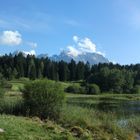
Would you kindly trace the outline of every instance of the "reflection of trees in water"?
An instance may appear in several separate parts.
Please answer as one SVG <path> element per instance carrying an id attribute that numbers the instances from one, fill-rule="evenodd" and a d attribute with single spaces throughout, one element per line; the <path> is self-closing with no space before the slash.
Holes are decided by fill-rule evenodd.
<path id="1" fill-rule="evenodd" d="M 118 104 L 116 103 L 111 103 L 106 101 L 102 101 L 97 104 L 97 109 L 103 111 L 107 112 L 112 111 L 114 111 L 118 109 Z"/>
<path id="2" fill-rule="evenodd" d="M 122 101 L 118 102 L 117 100 L 117 102 L 104 100 L 105 101 L 101 100 L 96 107 L 97 107 L 98 110 L 106 112 L 111 112 L 122 113 L 127 115 L 134 114 L 140 114 L 140 101 Z"/>
<path id="3" fill-rule="evenodd" d="M 140 114 L 140 101 L 127 101 L 111 98 L 102 98 L 97 101 L 99 102 L 88 102 L 89 99 L 90 99 L 92 98 L 87 99 L 88 100 L 83 99 L 83 102 L 81 98 L 79 99 L 78 97 L 78 100 L 74 99 L 72 99 L 66 102 L 69 104 L 78 106 L 87 108 L 92 109 L 92 108 L 100 111 L 109 112 L 113 112 L 119 114 L 131 115 L 134 114 Z"/>

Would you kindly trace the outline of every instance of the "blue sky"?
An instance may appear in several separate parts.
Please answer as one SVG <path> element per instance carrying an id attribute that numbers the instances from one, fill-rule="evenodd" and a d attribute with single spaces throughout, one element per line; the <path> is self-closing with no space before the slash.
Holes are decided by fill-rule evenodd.
<path id="1" fill-rule="evenodd" d="M 0 0 L 0 54 L 3 54 L 15 51 L 16 50 L 21 50 L 34 53 L 35 50 L 36 54 L 46 53 L 50 55 L 59 54 L 61 50 L 65 49 L 69 49 L 73 53 L 78 53 L 81 48 L 83 52 L 84 51 L 102 53 L 111 61 L 116 62 L 123 64 L 140 63 L 140 1 L 138 0 L 39 0 Z"/>

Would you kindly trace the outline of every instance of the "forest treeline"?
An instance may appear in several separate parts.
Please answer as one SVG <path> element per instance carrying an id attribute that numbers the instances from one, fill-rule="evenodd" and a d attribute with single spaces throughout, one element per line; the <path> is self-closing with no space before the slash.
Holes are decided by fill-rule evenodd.
<path id="1" fill-rule="evenodd" d="M 22 53 L 17 54 L 19 55 L 12 56 L 11 54 L 2 56 L 0 58 L 0 79 L 4 78 L 8 80 L 17 79 L 21 77 L 27 77 L 33 80 L 39 78 L 47 78 L 52 80 L 61 81 L 72 81 L 83 80 L 90 84 L 97 84 L 103 92 L 109 91 L 121 93 L 123 92 L 128 93 L 130 92 L 140 85 L 140 64 L 130 65 L 122 65 L 110 63 L 106 64 L 101 64 L 89 66 L 91 65 L 87 62 L 85 65 L 82 61 L 77 63 L 73 60 L 72 59 L 70 63 L 63 62 L 65 61 L 56 62 L 52 61 L 48 58 L 37 58 L 34 56 L 29 55 L 25 58 Z"/>

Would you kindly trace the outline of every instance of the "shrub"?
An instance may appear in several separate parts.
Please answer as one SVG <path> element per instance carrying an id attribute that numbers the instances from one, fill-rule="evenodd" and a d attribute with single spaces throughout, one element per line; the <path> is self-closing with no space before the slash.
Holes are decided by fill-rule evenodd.
<path id="1" fill-rule="evenodd" d="M 4 89 L 0 87 L 0 98 L 3 98 L 4 97 L 4 93 L 5 93 Z"/>
<path id="2" fill-rule="evenodd" d="M 10 83 L 5 82 L 3 86 L 5 89 L 11 89 L 12 88 L 12 84 Z"/>
<path id="3" fill-rule="evenodd" d="M 52 118 L 50 119 L 55 119 L 59 117 L 60 110 L 63 104 L 64 98 L 64 94 L 62 91 L 61 85 L 58 83 L 53 83 L 49 81 L 45 80 L 37 80 L 30 83 L 26 83 L 23 92 L 24 101 L 26 108 L 26 112 L 27 110 L 28 115 L 37 116 L 41 118 L 41 119 Z"/>
<path id="4" fill-rule="evenodd" d="M 89 84 L 86 86 L 87 92 L 87 94 L 99 94 L 100 93 L 100 89 L 98 85 L 94 84 Z"/>
<path id="5" fill-rule="evenodd" d="M 133 89 L 132 88 L 132 93 L 136 94 L 140 94 L 140 85 L 135 85 Z"/>
<path id="6" fill-rule="evenodd" d="M 74 85 L 71 85 L 65 89 L 66 92 L 71 93 L 79 93 L 84 94 L 85 92 L 85 88 L 80 86 L 81 85 L 72 84 Z"/>
<path id="7" fill-rule="evenodd" d="M 7 82 L 4 78 L 3 80 L 0 80 L 0 87 L 7 89 L 11 89 L 12 88 L 12 84 Z"/>

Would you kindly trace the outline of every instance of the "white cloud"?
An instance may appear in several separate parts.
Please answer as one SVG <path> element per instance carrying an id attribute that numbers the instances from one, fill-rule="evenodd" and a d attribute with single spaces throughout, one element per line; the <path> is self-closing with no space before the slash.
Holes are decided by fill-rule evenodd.
<path id="1" fill-rule="evenodd" d="M 79 38 L 78 36 L 73 36 L 73 40 L 74 42 L 78 42 Z"/>
<path id="2" fill-rule="evenodd" d="M 85 39 L 80 39 L 82 40 L 78 41 L 78 46 L 82 51 L 89 52 L 94 52 L 92 53 L 96 52 L 96 45 L 88 38 L 83 38 Z"/>
<path id="3" fill-rule="evenodd" d="M 105 57 L 105 53 L 103 52 L 97 51 L 97 53 Z"/>
<path id="4" fill-rule="evenodd" d="M 21 34 L 17 31 L 12 31 L 8 30 L 10 31 L 3 31 L 3 32 L 0 36 L 0 43 L 1 45 L 16 46 L 20 45 L 22 43 L 22 39 Z"/>
<path id="5" fill-rule="evenodd" d="M 36 55 L 36 54 L 35 50 L 30 50 L 32 51 L 27 52 L 29 51 L 23 51 L 23 52 L 26 56 L 29 55 Z"/>
<path id="6" fill-rule="evenodd" d="M 88 52 L 89 53 L 95 53 L 105 56 L 105 53 L 103 53 L 99 51 L 97 51 L 96 46 L 97 45 L 90 40 L 92 39 L 86 38 L 88 37 L 82 38 L 82 39 L 77 36 L 73 36 L 74 45 L 70 45 L 67 47 L 68 51 L 67 51 L 69 55 L 74 56 L 76 56 L 80 54 Z"/>
<path id="7" fill-rule="evenodd" d="M 82 52 L 77 49 L 73 47 L 75 46 L 70 46 L 66 47 L 68 48 L 68 55 L 76 57 L 77 56 L 80 54 L 82 54 L 80 53 Z"/>
<path id="8" fill-rule="evenodd" d="M 36 48 L 38 46 L 37 43 L 33 42 L 27 42 L 27 46 L 28 45 L 32 48 Z"/>

